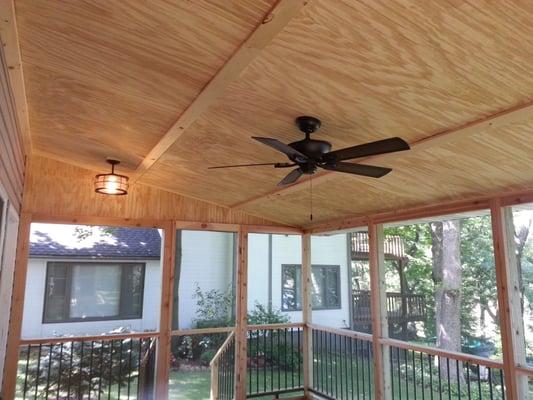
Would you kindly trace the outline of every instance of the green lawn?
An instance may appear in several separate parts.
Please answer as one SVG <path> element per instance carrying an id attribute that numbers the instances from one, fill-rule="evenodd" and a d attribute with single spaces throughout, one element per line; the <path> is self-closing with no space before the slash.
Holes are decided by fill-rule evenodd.
<path id="1" fill-rule="evenodd" d="M 210 392 L 210 371 L 200 372 L 188 372 L 172 371 L 170 375 L 169 388 L 169 399 L 174 400 L 209 400 Z M 264 375 L 261 372 L 259 382 L 257 382 L 256 373 L 251 374 L 253 392 L 255 392 L 258 384 L 261 391 L 263 390 L 265 384 L 264 377 L 266 377 L 266 386 L 267 390 L 276 390 L 272 388 L 284 387 L 285 383 L 284 374 L 280 372 L 281 382 L 278 381 L 278 372 L 276 369 L 273 374 L 268 373 Z M 273 396 L 264 396 L 262 397 L 256 397 L 256 399 L 271 399 Z M 284 396 L 279 397 L 290 397 L 295 395 L 295 393 L 289 393 Z M 289 386 L 292 382 L 290 374 L 288 380 Z M 294 376 L 295 382 L 297 381 L 296 373 Z"/>

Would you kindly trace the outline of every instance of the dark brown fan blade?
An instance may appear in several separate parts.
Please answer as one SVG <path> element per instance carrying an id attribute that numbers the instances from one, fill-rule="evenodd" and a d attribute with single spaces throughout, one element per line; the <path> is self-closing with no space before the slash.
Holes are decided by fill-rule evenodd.
<path id="1" fill-rule="evenodd" d="M 297 168 L 289 173 L 285 178 L 278 183 L 278 186 L 282 186 L 294 183 L 295 182 L 303 175 L 301 168 Z"/>
<path id="2" fill-rule="evenodd" d="M 290 163 L 256 163 L 254 164 L 244 164 L 232 165 L 218 166 L 208 167 L 208 169 L 214 169 L 233 168 L 242 167 L 261 166 L 273 166 L 276 168 L 282 168 L 291 167 L 295 165 L 296 164 Z"/>
<path id="3" fill-rule="evenodd" d="M 409 144 L 399 137 L 391 138 L 355 146 L 337 150 L 325 154 L 325 158 L 327 162 L 336 161 L 340 161 L 363 157 L 400 151 L 408 150 L 410 149 Z"/>
<path id="4" fill-rule="evenodd" d="M 333 165 L 322 165 L 322 168 L 332 171 L 347 173 L 365 176 L 370 177 L 379 178 L 387 174 L 393 170 L 389 168 L 367 165 L 351 163 L 339 162 Z"/>
<path id="5" fill-rule="evenodd" d="M 308 158 L 307 156 L 294 149 L 288 145 L 285 144 L 276 139 L 271 138 L 257 137 L 252 137 L 252 139 L 256 140 L 285 154 L 292 160 L 301 162 L 305 162 Z"/>

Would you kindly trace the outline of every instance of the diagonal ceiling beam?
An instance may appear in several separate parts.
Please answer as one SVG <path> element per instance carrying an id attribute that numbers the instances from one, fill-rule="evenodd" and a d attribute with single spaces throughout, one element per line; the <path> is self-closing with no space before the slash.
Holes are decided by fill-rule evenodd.
<path id="1" fill-rule="evenodd" d="M 187 128 L 191 126 L 203 113 L 223 95 L 230 84 L 238 78 L 247 67 L 261 52 L 287 25 L 312 0 L 278 0 L 258 26 L 249 35 L 233 54 L 204 87 L 194 100 L 155 146 L 143 160 L 135 172 L 134 180 L 138 179 L 151 168 L 156 161 L 174 144 Z"/>
<path id="2" fill-rule="evenodd" d="M 485 131 L 492 130 L 517 122 L 521 122 L 533 117 L 533 101 L 529 101 L 491 115 L 483 117 L 478 119 L 453 128 L 447 129 L 421 139 L 410 144 L 411 151 L 421 151 L 434 146 L 444 144 L 456 138 L 462 138 Z M 230 206 L 230 208 L 241 208 L 254 204 L 259 203 L 308 188 L 309 177 L 301 180 L 294 184 L 285 187 L 272 190 L 266 193 L 248 199 Z M 403 152 L 398 152 L 372 156 L 357 160 L 360 162 L 371 161 L 384 159 L 388 160 L 403 156 Z M 313 185 L 315 185 L 326 182 L 334 178 L 336 174 L 332 172 L 322 172 L 312 176 Z"/>

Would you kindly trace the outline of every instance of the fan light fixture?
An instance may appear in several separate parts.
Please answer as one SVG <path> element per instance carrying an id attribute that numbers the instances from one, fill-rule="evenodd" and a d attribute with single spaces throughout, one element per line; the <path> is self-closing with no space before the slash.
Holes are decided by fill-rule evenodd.
<path id="1" fill-rule="evenodd" d="M 115 166 L 121 163 L 117 160 L 109 159 L 107 161 L 111 166 L 111 173 L 105 174 L 99 174 L 95 176 L 94 184 L 95 192 L 102 194 L 111 195 L 126 195 L 128 190 L 129 182 L 128 184 L 129 178 L 124 175 L 120 175 L 115 173 Z"/>

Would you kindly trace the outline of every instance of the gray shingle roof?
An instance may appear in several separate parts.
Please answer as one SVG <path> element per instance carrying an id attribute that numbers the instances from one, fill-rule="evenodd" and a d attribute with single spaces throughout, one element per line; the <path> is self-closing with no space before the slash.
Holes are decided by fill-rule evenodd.
<path id="1" fill-rule="evenodd" d="M 76 229 L 75 225 L 33 224 L 31 233 L 30 246 L 30 257 L 64 257 L 87 258 L 134 258 L 159 259 L 161 250 L 161 238 L 157 229 L 135 228 L 100 227 L 96 228 L 86 227 Z"/>

